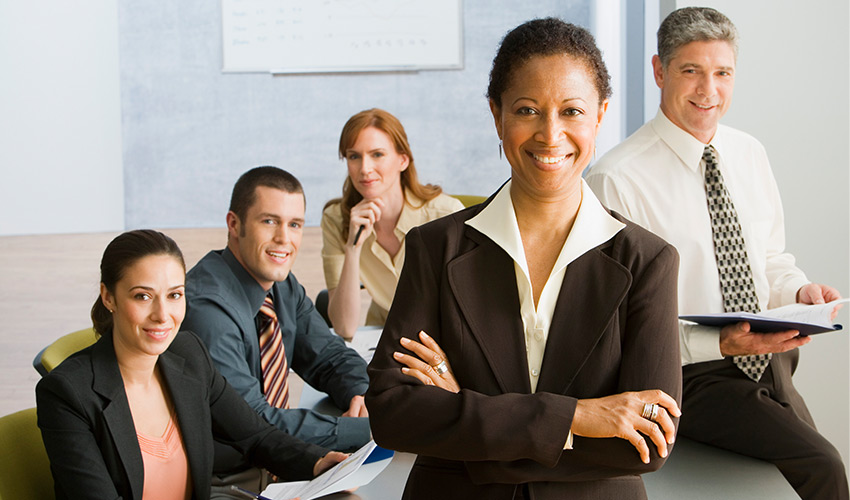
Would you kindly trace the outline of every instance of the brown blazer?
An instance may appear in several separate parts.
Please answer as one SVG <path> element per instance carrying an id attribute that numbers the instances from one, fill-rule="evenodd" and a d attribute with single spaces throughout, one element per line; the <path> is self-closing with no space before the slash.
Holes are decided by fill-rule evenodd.
<path id="1" fill-rule="evenodd" d="M 531 499 L 589 498 L 646 498 L 640 474 L 656 470 L 664 463 L 653 444 L 650 463 L 645 465 L 627 440 L 575 438 L 572 450 L 563 450 L 578 399 L 600 397 L 622 392 L 658 388 L 681 400 L 681 374 L 677 318 L 677 251 L 662 239 L 614 214 L 628 226 L 607 242 L 582 255 L 568 266 L 552 321 L 536 394 L 531 394 L 513 262 L 503 250 L 476 229 L 463 224 L 482 210 L 481 204 L 409 231 L 406 240 L 406 261 L 384 331 L 369 369 L 371 383 L 366 397 L 374 438 L 383 447 L 419 454 L 408 479 L 404 498 L 511 499 L 518 484 L 528 483 Z M 446 352 L 462 391 L 456 395 L 403 375 L 391 353 L 402 350 L 398 340 L 403 336 L 415 339 L 421 329 L 433 337 Z"/>

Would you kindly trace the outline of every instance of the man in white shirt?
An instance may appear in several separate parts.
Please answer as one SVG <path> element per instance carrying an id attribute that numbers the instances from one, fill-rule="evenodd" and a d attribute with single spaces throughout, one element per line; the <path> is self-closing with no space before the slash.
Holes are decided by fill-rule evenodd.
<path id="1" fill-rule="evenodd" d="M 730 105 L 733 94 L 738 33 L 729 18 L 711 8 L 683 8 L 669 14 L 658 30 L 658 54 L 651 59 L 656 81 L 662 92 L 658 115 L 598 161 L 585 179 L 604 205 L 660 235 L 675 246 L 680 254 L 679 285 L 679 314 L 696 314 L 739 310 L 762 310 L 792 303 L 821 303 L 841 298 L 836 289 L 810 282 L 785 250 L 784 219 L 778 190 L 763 146 L 751 136 L 718 123 Z M 848 486 L 844 466 L 836 449 L 818 433 L 808 409 L 790 380 L 799 356 L 797 348 L 812 340 L 793 331 L 766 333 L 751 332 L 748 322 L 718 328 L 679 323 L 684 381 L 680 435 L 774 463 L 803 499 L 848 499 Z M 750 309 L 729 296 L 750 296 Z M 732 247 L 741 260 L 730 265 L 729 252 Z M 737 266 L 733 273 L 740 280 L 730 284 L 729 265 Z"/>

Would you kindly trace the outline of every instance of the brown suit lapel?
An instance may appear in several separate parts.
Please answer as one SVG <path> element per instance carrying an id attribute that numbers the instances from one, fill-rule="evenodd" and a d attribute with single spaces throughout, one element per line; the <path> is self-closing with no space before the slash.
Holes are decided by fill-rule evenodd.
<path id="1" fill-rule="evenodd" d="M 565 394 L 590 354 L 597 344 L 626 295 L 631 284 L 631 275 L 627 269 L 604 253 L 598 247 L 583 255 L 568 265 L 551 324 L 537 390 L 560 394 Z"/>
<path id="2" fill-rule="evenodd" d="M 502 393 L 530 393 L 525 343 L 519 311 L 519 304 L 513 260 L 497 245 L 472 227 L 466 227 L 465 235 L 478 245 L 454 259 L 447 265 L 448 281 L 460 309 L 495 376 Z"/>

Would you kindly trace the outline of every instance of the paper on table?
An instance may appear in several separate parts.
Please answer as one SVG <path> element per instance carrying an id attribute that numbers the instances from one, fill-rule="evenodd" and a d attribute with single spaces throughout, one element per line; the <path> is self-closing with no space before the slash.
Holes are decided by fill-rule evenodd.
<path id="1" fill-rule="evenodd" d="M 373 479 L 389 464 L 393 455 L 392 451 L 378 447 L 373 440 L 350 455 L 347 459 L 310 481 L 303 481 L 271 484 L 261 494 L 272 500 L 286 500 L 298 497 L 302 500 L 308 500 L 339 491 L 351 489 L 367 484 Z"/>
<path id="2" fill-rule="evenodd" d="M 850 299 L 840 299 L 824 304 L 813 305 L 801 304 L 794 304 L 764 311 L 758 314 L 736 312 L 699 315 L 682 315 L 680 319 L 710 326 L 722 326 L 743 321 L 751 322 L 752 331 L 766 333 L 787 330 L 799 330 L 801 335 L 807 335 L 843 329 L 841 325 L 832 325 L 830 315 L 833 309 L 839 304 L 850 302 Z"/>
<path id="3" fill-rule="evenodd" d="M 349 347 L 355 350 L 367 363 L 371 361 L 376 346 L 382 333 L 382 327 L 360 327 L 357 330 L 353 338 L 349 343 Z"/>

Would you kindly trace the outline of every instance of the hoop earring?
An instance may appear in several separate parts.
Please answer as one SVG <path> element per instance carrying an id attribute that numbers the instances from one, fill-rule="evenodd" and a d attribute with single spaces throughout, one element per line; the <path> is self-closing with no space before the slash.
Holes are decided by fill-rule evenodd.
<path id="1" fill-rule="evenodd" d="M 502 144 L 503 142 L 500 138 L 499 143 L 499 157 L 501 161 L 502 157 Z"/>

